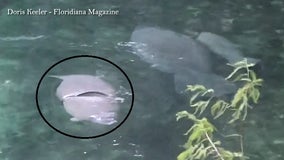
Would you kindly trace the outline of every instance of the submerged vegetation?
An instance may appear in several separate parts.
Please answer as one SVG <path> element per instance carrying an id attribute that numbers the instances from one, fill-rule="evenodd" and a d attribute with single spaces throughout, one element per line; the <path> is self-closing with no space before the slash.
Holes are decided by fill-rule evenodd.
<path id="1" fill-rule="evenodd" d="M 255 65 L 252 63 L 248 63 L 247 59 L 229 65 L 234 68 L 231 74 L 225 79 L 241 85 L 230 102 L 228 102 L 214 96 L 214 90 L 205 88 L 203 85 L 188 85 L 186 90 L 194 93 L 189 102 L 190 107 L 195 109 L 194 113 L 189 113 L 187 110 L 176 113 L 177 121 L 183 118 L 185 118 L 193 122 L 193 126 L 184 134 L 189 137 L 187 141 L 184 145 L 185 150 L 178 155 L 177 160 L 204 160 L 208 158 L 211 158 L 219 160 L 230 160 L 241 159 L 239 160 L 249 159 L 244 154 L 243 148 L 242 135 L 236 134 L 227 135 L 225 138 L 235 136 L 240 137 L 240 151 L 231 151 L 226 149 L 221 146 L 221 141 L 216 139 L 217 128 L 207 119 L 210 117 L 197 118 L 197 116 L 201 116 L 208 107 L 211 109 L 211 114 L 215 120 L 225 114 L 232 116 L 227 122 L 232 128 L 232 123 L 236 123 L 237 120 L 244 121 L 247 116 L 248 108 L 252 108 L 251 104 L 257 104 L 260 96 L 259 88 L 262 84 L 263 80 L 257 77 L 256 73 L 251 68 Z"/>

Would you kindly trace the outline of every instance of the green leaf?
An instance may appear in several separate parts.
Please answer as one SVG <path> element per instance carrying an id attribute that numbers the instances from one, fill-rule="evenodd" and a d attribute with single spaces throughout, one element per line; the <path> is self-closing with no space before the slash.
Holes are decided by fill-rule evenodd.
<path id="1" fill-rule="evenodd" d="M 204 131 L 202 131 L 200 127 L 195 127 L 192 131 L 189 137 L 188 143 L 189 142 L 191 145 L 193 142 L 198 143 L 200 142 L 202 137 L 203 137 L 204 133 Z"/>
<path id="2" fill-rule="evenodd" d="M 206 88 L 202 85 L 187 85 L 187 89 L 185 90 L 193 92 L 198 91 L 206 91 Z"/>
<path id="3" fill-rule="evenodd" d="M 218 118 L 219 117 L 225 112 L 227 108 L 229 108 L 230 105 L 226 102 L 222 100 L 218 100 L 214 105 L 212 105 L 211 109 L 211 113 L 214 117 L 214 119 Z"/>
<path id="4" fill-rule="evenodd" d="M 188 149 L 182 152 L 178 155 L 177 160 L 188 160 L 188 159 L 192 153 L 192 150 L 190 149 Z"/>
<path id="5" fill-rule="evenodd" d="M 241 114 L 241 110 L 237 109 L 233 114 L 232 117 L 233 117 L 228 123 L 230 124 L 234 122 L 239 119 Z"/>
<path id="6" fill-rule="evenodd" d="M 252 88 L 251 93 L 250 91 L 249 97 L 252 98 L 252 99 L 255 104 L 259 102 L 258 101 L 260 94 L 259 90 L 255 88 Z"/>
<path id="7" fill-rule="evenodd" d="M 194 100 L 202 93 L 200 92 L 198 92 L 194 94 L 190 99 L 190 105 L 192 105 Z"/>
<path id="8" fill-rule="evenodd" d="M 239 67 L 235 68 L 233 72 L 228 76 L 224 79 L 228 80 L 231 79 L 237 72 L 243 68 L 245 67 L 240 66 L 242 67 Z"/>
<path id="9" fill-rule="evenodd" d="M 230 66 L 234 67 L 233 73 L 232 71 L 231 74 L 224 79 L 228 80 L 231 79 L 239 70 L 243 69 L 247 69 L 254 66 L 256 64 L 251 63 L 247 63 L 247 59 L 245 58 L 244 60 L 237 62 L 233 64 L 227 64 Z"/>
<path id="10" fill-rule="evenodd" d="M 241 78 L 240 81 L 252 82 L 251 81 L 251 79 L 249 78 Z"/>
<path id="11" fill-rule="evenodd" d="M 176 117 L 176 119 L 177 121 L 181 119 L 181 118 L 185 118 L 186 117 L 191 120 L 195 121 L 199 120 L 193 115 L 195 114 L 192 114 L 186 111 L 182 111 L 177 113 L 176 114 L 177 119 Z"/>
<path id="12" fill-rule="evenodd" d="M 253 82 L 254 81 L 257 79 L 256 75 L 254 71 L 250 70 L 249 72 L 250 76 L 250 78 Z"/>
<path id="13" fill-rule="evenodd" d="M 231 81 L 235 82 L 238 81 L 243 78 L 248 77 L 248 74 L 246 73 L 244 73 L 239 75 Z"/>
<path id="14" fill-rule="evenodd" d="M 253 82 L 255 86 L 262 86 L 263 80 L 264 79 L 257 79 Z"/>
<path id="15" fill-rule="evenodd" d="M 211 109 L 211 113 L 214 117 L 216 114 L 216 113 L 220 108 L 222 104 L 222 100 L 217 100 L 219 101 L 215 102 L 216 103 L 212 105 Z"/>
<path id="16" fill-rule="evenodd" d="M 245 108 L 244 106 L 244 110 L 243 108 L 244 112 L 242 120 L 244 121 L 246 118 L 247 114 L 248 110 L 247 112 L 248 108 L 247 105 Z"/>
<path id="17" fill-rule="evenodd" d="M 191 107 L 195 107 L 195 111 L 194 114 L 198 113 L 199 111 L 199 115 L 202 114 L 207 107 L 209 103 L 209 100 L 205 101 L 199 101 L 194 104 L 191 105 Z"/>
<path id="18" fill-rule="evenodd" d="M 244 96 L 246 96 L 245 92 L 245 88 L 243 87 L 244 88 L 239 88 L 236 94 L 235 94 L 233 99 L 231 103 L 231 106 L 236 107 L 238 103 L 242 101 Z"/>
<path id="19" fill-rule="evenodd" d="M 245 58 L 244 60 L 236 62 L 237 63 L 231 64 L 227 64 L 230 66 L 234 67 L 234 68 L 246 66 L 247 65 L 247 61 Z"/>
<path id="20" fill-rule="evenodd" d="M 196 158 L 194 159 L 202 159 L 206 158 L 207 154 L 207 151 L 205 150 L 203 144 L 202 147 L 200 147 L 196 152 L 196 154 L 192 155 Z"/>
<path id="21" fill-rule="evenodd" d="M 214 144 L 217 145 L 221 145 L 221 141 L 215 141 Z"/>
<path id="22" fill-rule="evenodd" d="M 183 118 L 186 117 L 187 117 L 188 113 L 187 111 L 181 111 L 177 113 L 176 114 L 176 121 L 178 121 Z"/>
<path id="23" fill-rule="evenodd" d="M 202 118 L 202 121 L 201 119 L 200 124 L 202 124 L 202 130 L 208 133 L 209 134 L 211 134 L 215 129 L 214 125 L 210 123 L 207 119 L 208 118 Z"/>
<path id="24" fill-rule="evenodd" d="M 209 89 L 207 90 L 203 93 L 202 94 L 201 96 L 204 96 L 209 93 L 210 95 L 210 93 L 214 93 L 214 90 L 213 89 Z"/>

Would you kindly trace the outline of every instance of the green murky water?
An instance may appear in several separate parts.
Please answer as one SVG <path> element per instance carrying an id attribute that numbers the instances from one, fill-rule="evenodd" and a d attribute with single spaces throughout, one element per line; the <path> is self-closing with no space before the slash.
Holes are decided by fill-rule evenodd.
<path id="1" fill-rule="evenodd" d="M 178 2 L 174 1 L 153 1 L 149 0 L 115 1 L 104 2 L 100 1 L 50 0 L 43 2 L 37 2 L 29 0 L 19 1 L 2 0 L 0 4 L 1 13 L 0 22 L 0 159 L 7 160 L 20 160 L 24 159 L 37 160 L 89 160 L 93 159 L 110 160 L 173 160 L 182 149 L 180 145 L 184 143 L 186 138 L 182 135 L 186 130 L 182 124 L 175 122 L 175 112 L 187 108 L 184 99 L 175 93 L 172 75 L 157 70 L 126 49 L 119 47 L 118 43 L 129 41 L 131 34 L 136 26 L 157 26 L 187 35 L 194 36 L 203 31 L 215 33 L 220 35 L 239 45 L 245 55 L 261 59 L 263 66 L 261 74 L 265 81 L 260 104 L 250 111 L 244 130 L 244 143 L 245 153 L 253 160 L 260 160 L 264 159 L 277 160 L 283 159 L 284 133 L 283 125 L 284 121 L 283 97 L 284 93 L 283 73 L 284 61 L 284 2 L 280 0 L 236 1 L 192 1 L 182 0 Z M 56 132 L 46 125 L 38 113 L 35 100 L 35 93 L 37 84 L 41 76 L 51 65 L 64 58 L 80 54 L 86 54 L 99 56 L 110 60 L 121 67 L 128 75 L 134 85 L 135 97 L 134 107 L 130 116 L 122 126 L 110 134 L 96 139 L 83 140 L 67 137 Z M 45 9 L 64 8 L 82 8 L 115 9 L 119 10 L 119 16 L 8 16 L 6 11 L 10 8 L 14 9 L 41 8 Z"/>

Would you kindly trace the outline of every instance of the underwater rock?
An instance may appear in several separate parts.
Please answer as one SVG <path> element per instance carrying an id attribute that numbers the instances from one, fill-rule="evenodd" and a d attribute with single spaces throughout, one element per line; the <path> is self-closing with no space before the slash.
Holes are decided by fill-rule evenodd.
<path id="1" fill-rule="evenodd" d="M 133 53 L 140 57 L 141 59 L 150 64 L 155 68 L 161 71 L 174 74 L 175 84 L 175 88 L 178 93 L 184 92 L 186 85 L 202 84 L 208 88 L 211 88 L 215 90 L 215 95 L 220 96 L 225 94 L 232 93 L 237 88 L 231 83 L 226 81 L 224 77 L 218 75 L 213 73 L 212 68 L 212 53 L 206 46 L 199 42 L 187 36 L 180 34 L 171 31 L 158 28 L 150 27 L 145 27 L 143 28 L 139 27 L 134 30 L 131 36 L 131 43 L 134 50 Z"/>
<path id="2" fill-rule="evenodd" d="M 58 78 L 62 80 L 56 91 L 56 96 L 61 100 L 66 111 L 68 113 L 72 116 L 71 121 L 80 121 L 85 120 L 100 124 L 109 125 L 116 123 L 116 113 L 119 107 L 115 98 L 115 91 L 113 87 L 109 84 L 98 77 L 90 75 L 82 75 L 77 75 L 52 76 L 51 77 Z"/>

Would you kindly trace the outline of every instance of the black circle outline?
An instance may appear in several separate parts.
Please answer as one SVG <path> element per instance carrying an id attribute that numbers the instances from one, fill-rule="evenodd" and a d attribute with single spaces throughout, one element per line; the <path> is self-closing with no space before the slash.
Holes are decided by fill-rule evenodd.
<path id="1" fill-rule="evenodd" d="M 68 57 L 57 62 L 47 69 L 41 77 L 37 85 L 35 99 L 36 97 L 36 102 L 37 108 L 41 117 L 42 117 L 46 124 L 47 124 L 53 129 L 59 133 L 69 137 L 81 139 L 89 139 L 101 137 L 106 135 L 116 130 L 117 129 L 126 121 L 130 114 L 133 108 L 134 102 L 134 91 L 133 86 L 127 74 L 117 65 L 109 60 L 108 60 L 104 58 L 92 55 L 78 55 L 74 56 Z M 130 86 L 132 94 L 132 99 L 130 108 L 126 116 L 125 117 L 117 126 L 110 130 L 104 133 L 94 136 L 77 136 L 66 133 L 58 129 L 50 124 L 45 118 L 42 113 L 40 109 L 38 97 L 39 88 L 42 81 L 49 71 L 57 65 L 65 61 L 76 58 L 81 58 L 84 57 L 99 59 L 102 60 L 111 64 L 121 71 L 126 78 Z"/>

